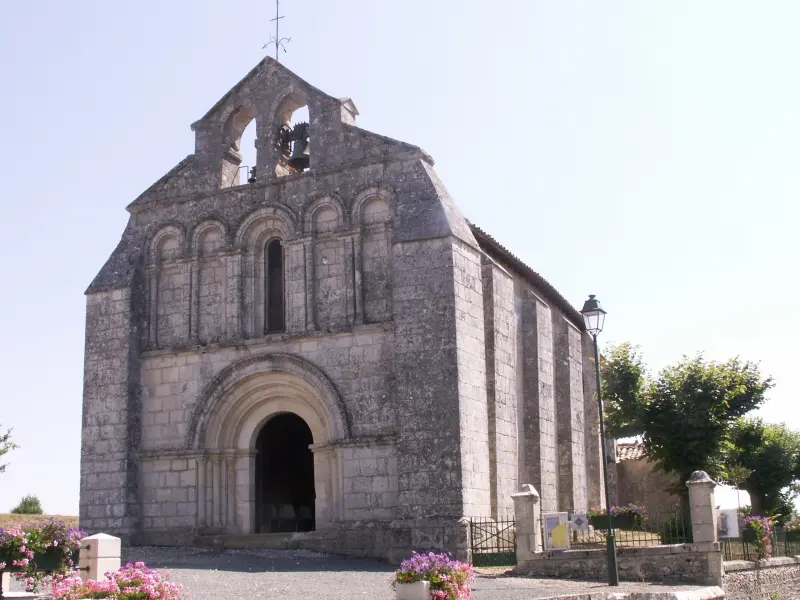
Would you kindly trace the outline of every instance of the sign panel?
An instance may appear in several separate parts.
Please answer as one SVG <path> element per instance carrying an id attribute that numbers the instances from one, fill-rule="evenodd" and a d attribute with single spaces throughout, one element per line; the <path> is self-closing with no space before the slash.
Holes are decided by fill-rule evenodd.
<path id="1" fill-rule="evenodd" d="M 570 524 L 572 531 L 589 531 L 589 519 L 587 514 L 571 514 L 570 517 Z"/>
<path id="2" fill-rule="evenodd" d="M 568 526 L 569 524 L 569 516 L 567 512 L 561 513 L 546 513 L 542 516 L 544 528 L 544 538 L 545 550 L 566 550 L 570 548 L 570 539 Z"/>
<path id="3" fill-rule="evenodd" d="M 724 509 L 718 511 L 718 530 L 719 538 L 738 538 L 740 535 L 737 509 Z"/>

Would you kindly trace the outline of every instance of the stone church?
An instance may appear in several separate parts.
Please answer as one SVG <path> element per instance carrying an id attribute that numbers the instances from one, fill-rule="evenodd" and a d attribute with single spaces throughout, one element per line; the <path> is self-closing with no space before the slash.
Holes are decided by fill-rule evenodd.
<path id="1" fill-rule="evenodd" d="M 196 148 L 127 207 L 131 217 L 119 243 L 88 289 L 79 522 L 86 530 L 118 534 L 131 543 L 246 546 L 286 545 L 397 560 L 413 549 L 444 549 L 463 557 L 468 545 L 467 517 L 501 517 L 513 512 L 512 494 L 525 482 L 537 487 L 545 511 L 601 506 L 601 464 L 590 337 L 584 332 L 581 316 L 556 289 L 487 233 L 465 220 L 435 172 L 433 160 L 423 149 L 358 128 L 356 104 L 319 91 L 270 57 L 264 59 L 192 126 Z M 246 125 L 256 121 L 256 169 L 243 169 L 240 142 Z M 292 123 L 293 112 L 307 106 L 308 123 Z"/>

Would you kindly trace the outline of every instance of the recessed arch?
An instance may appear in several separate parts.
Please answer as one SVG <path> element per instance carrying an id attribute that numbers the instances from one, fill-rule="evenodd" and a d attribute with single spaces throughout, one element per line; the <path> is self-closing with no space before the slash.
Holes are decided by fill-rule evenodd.
<path id="1" fill-rule="evenodd" d="M 185 250 L 185 233 L 182 226 L 175 224 L 171 224 L 160 227 L 152 236 L 148 245 L 148 257 L 150 261 L 154 263 L 159 261 L 162 257 L 162 253 L 166 244 L 174 245 L 175 251 L 170 253 L 169 258 L 175 258 L 184 254 Z"/>
<path id="2" fill-rule="evenodd" d="M 189 247 L 190 251 L 193 255 L 199 255 L 203 252 L 202 243 L 203 237 L 211 231 L 216 231 L 220 236 L 224 245 L 228 244 L 228 233 L 227 228 L 223 221 L 214 217 L 210 217 L 200 221 L 193 229 L 190 238 L 190 243 Z"/>
<path id="3" fill-rule="evenodd" d="M 237 231 L 234 242 L 237 249 L 251 250 L 265 231 L 273 231 L 285 240 L 293 236 L 297 229 L 297 220 L 290 210 L 283 206 L 273 204 L 256 210 L 252 212 L 244 218 Z"/>
<path id="4" fill-rule="evenodd" d="M 347 215 L 344 203 L 339 196 L 333 193 L 314 194 L 306 203 L 302 212 L 303 233 L 314 233 L 318 214 L 321 209 L 328 208 L 336 212 L 336 222 L 331 224 L 332 229 L 339 229 L 347 226 Z"/>
<path id="5" fill-rule="evenodd" d="M 280 353 L 265 353 L 243 359 L 225 368 L 201 393 L 191 420 L 186 442 L 187 449 L 206 449 L 230 447 L 243 449 L 252 447 L 254 433 L 262 420 L 275 412 L 288 410 L 299 413 L 311 426 L 315 444 L 350 438 L 350 421 L 342 400 L 332 383 L 317 367 L 297 356 Z"/>
<path id="6" fill-rule="evenodd" d="M 365 220 L 364 210 L 366 206 L 372 203 L 376 197 L 383 199 L 386 203 L 389 213 L 387 220 L 391 220 L 391 216 L 393 211 L 395 193 L 392 187 L 386 186 L 375 186 L 373 185 L 360 189 L 355 196 L 353 201 L 351 214 L 354 223 L 361 225 L 368 224 Z"/>

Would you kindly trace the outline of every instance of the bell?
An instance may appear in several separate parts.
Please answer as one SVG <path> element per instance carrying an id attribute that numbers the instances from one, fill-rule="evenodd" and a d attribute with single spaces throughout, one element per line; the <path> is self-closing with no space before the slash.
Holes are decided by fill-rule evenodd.
<path id="1" fill-rule="evenodd" d="M 249 184 L 253 184 L 257 182 L 256 175 L 256 167 L 252 167 L 250 170 L 248 181 Z"/>
<path id="2" fill-rule="evenodd" d="M 293 145 L 293 148 L 291 156 L 289 160 L 289 165 L 297 171 L 302 171 L 308 168 L 310 164 L 310 155 L 308 147 L 309 145 L 307 140 L 296 140 Z"/>
<path id="3" fill-rule="evenodd" d="M 295 125 L 290 137 L 293 141 L 292 152 L 288 162 L 291 167 L 296 171 L 301 172 L 308 168 L 310 164 L 310 159 L 308 133 L 308 123 L 299 123 Z"/>

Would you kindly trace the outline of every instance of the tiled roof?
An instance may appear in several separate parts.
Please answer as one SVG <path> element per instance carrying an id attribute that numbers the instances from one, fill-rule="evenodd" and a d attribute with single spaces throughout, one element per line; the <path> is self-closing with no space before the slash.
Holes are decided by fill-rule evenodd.
<path id="1" fill-rule="evenodd" d="M 496 254 L 511 265 L 519 274 L 536 288 L 545 298 L 559 307 L 575 326 L 581 330 L 585 327 L 582 316 L 556 288 L 512 253 L 492 236 L 471 222 L 468 223 L 480 247 L 489 254 Z"/>
<path id="2" fill-rule="evenodd" d="M 630 460 L 639 460 L 645 458 L 645 449 L 643 444 L 636 442 L 632 443 L 617 443 L 617 460 L 618 462 Z"/>

